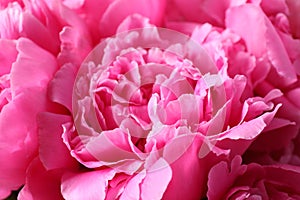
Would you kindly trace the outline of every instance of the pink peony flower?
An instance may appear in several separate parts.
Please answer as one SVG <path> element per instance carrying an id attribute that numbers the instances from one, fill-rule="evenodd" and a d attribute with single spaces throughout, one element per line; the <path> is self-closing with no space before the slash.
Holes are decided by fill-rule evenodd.
<path id="1" fill-rule="evenodd" d="M 216 66 L 202 49 L 192 40 L 176 32 L 158 29 L 147 23 L 144 18 L 137 15 L 124 20 L 119 29 L 122 30 L 130 24 L 149 27 L 144 29 L 119 34 L 114 38 L 109 38 L 101 43 L 85 61 L 75 79 L 76 68 L 66 65 L 58 71 L 49 88 L 51 99 L 65 106 L 73 114 L 73 121 L 71 116 L 46 113 L 40 116 L 40 162 L 44 165 L 36 164 L 43 171 L 62 171 L 61 180 L 62 196 L 67 199 L 80 198 L 84 196 L 88 198 L 127 198 L 132 197 L 146 199 L 167 199 L 182 198 L 193 199 L 205 196 L 207 176 L 210 168 L 219 161 L 243 154 L 252 141 L 258 136 L 271 120 L 279 107 L 269 102 L 280 94 L 276 89 L 264 98 L 242 97 L 246 83 L 245 77 L 237 76 L 232 79 L 226 73 L 226 64 Z M 36 185 L 28 175 L 27 183 L 21 192 L 20 198 L 39 195 L 35 193 L 42 184 Z M 87 181 L 94 177 L 95 184 L 101 182 L 101 186 L 98 190 L 91 184 L 87 186 L 90 192 L 86 194 L 79 194 L 77 190 Z M 53 194 L 60 195 L 58 182 Z M 73 84 L 74 84 L 73 107 L 71 100 Z M 155 177 L 165 177 L 159 183 Z M 55 149 L 55 154 L 49 152 L 48 148 Z M 75 160 L 85 167 L 80 169 Z M 49 140 L 48 136 L 51 132 L 54 138 Z M 183 177 L 191 185 L 182 182 Z M 58 127 L 53 130 L 46 127 Z M 241 133 L 245 128 L 249 131 Z M 60 159 L 53 155 L 61 155 Z M 210 54 L 218 55 L 217 51 Z M 65 74 L 69 75 L 67 80 Z"/>

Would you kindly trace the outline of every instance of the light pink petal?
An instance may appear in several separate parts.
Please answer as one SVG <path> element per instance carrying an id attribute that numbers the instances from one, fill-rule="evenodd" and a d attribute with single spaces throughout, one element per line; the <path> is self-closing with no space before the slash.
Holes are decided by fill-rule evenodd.
<path id="1" fill-rule="evenodd" d="M 83 6 L 86 0 L 64 0 L 62 3 L 68 7 L 72 9 L 78 9 Z"/>
<path id="2" fill-rule="evenodd" d="M 150 24 L 149 19 L 139 14 L 133 14 L 124 19 L 120 25 L 119 25 L 117 29 L 117 33 L 124 32 L 122 31 L 127 31 L 133 29 L 141 28 L 145 28 L 153 26 L 153 25 Z"/>
<path id="3" fill-rule="evenodd" d="M 61 32 L 60 31 L 61 50 L 58 56 L 58 60 L 61 66 L 62 65 L 67 63 L 71 63 L 74 64 L 78 66 L 81 65 L 81 64 L 90 51 L 91 51 L 92 47 L 91 41 L 89 36 L 86 32 L 86 30 L 82 30 L 81 27 L 75 27 L 65 26 Z"/>
<path id="4" fill-rule="evenodd" d="M 106 192 L 108 184 L 108 181 L 112 179 L 114 177 L 115 173 L 116 172 L 111 169 L 105 169 L 101 170 L 98 170 L 86 172 L 68 173 L 63 176 L 62 181 L 61 189 L 63 197 L 66 199 L 78 200 L 87 199 L 100 200 L 104 200 L 106 196 Z"/>
<path id="5" fill-rule="evenodd" d="M 17 55 L 16 45 L 14 41 L 10 40 L 0 39 L 0 49 L 6 50 L 4 51 L 0 51 L 0 76 L 7 74 L 10 72 L 13 62 L 15 62 Z"/>
<path id="6" fill-rule="evenodd" d="M 21 30 L 22 9 L 19 4 L 15 2 L 16 3 L 10 4 L 9 3 L 8 7 L 2 10 L 0 10 L 0 38 L 5 39 L 15 39 L 19 38 Z"/>
<path id="7" fill-rule="evenodd" d="M 155 162 L 148 170 L 147 168 L 147 172 L 146 176 L 141 185 L 141 199 L 149 199 L 158 200 L 162 199 L 162 198 L 167 187 L 172 177 L 172 170 L 168 163 L 162 158 L 161 158 Z"/>
<path id="8" fill-rule="evenodd" d="M 120 197 L 120 200 L 139 200 L 141 197 L 141 189 L 143 189 L 139 186 L 143 183 L 144 178 L 145 180 L 146 172 L 144 171 L 142 171 L 129 180 Z"/>
<path id="9" fill-rule="evenodd" d="M 125 159 L 138 159 L 138 157 L 131 149 L 131 147 L 128 134 L 123 132 L 121 129 L 113 129 L 115 130 L 108 131 L 104 131 L 98 136 L 92 139 L 87 143 L 86 147 L 89 152 L 99 160 L 101 161 L 108 162 L 116 162 L 121 161 Z M 101 146 L 98 145 L 101 144 Z"/>
<path id="10" fill-rule="evenodd" d="M 233 127 L 227 131 L 226 131 L 219 135 L 217 140 L 222 141 L 220 140 L 228 139 L 237 140 L 241 139 L 246 140 L 251 140 L 255 138 L 258 134 L 262 132 L 262 131 L 274 116 L 275 114 L 278 110 L 280 106 L 279 104 L 274 110 L 274 111 L 266 113 L 261 116 L 249 121 L 244 122 L 240 125 Z"/>
<path id="11" fill-rule="evenodd" d="M 39 136 L 39 154 L 41 161 L 47 170 L 62 168 L 76 167 L 76 161 L 71 156 L 69 151 L 64 143 L 62 138 L 63 128 L 62 124 L 71 121 L 70 117 L 65 115 L 61 115 L 49 113 L 42 113 L 38 116 Z"/>
<path id="12" fill-rule="evenodd" d="M 238 34 L 244 39 L 247 46 L 247 50 L 253 54 L 258 57 L 265 53 L 266 49 L 266 40 L 265 36 L 267 28 L 265 24 L 265 17 L 262 11 L 256 6 L 250 4 L 246 4 L 241 6 L 233 7 L 227 10 L 226 15 L 226 27 L 232 30 Z"/>
<path id="13" fill-rule="evenodd" d="M 103 36 L 108 36 L 113 35 L 116 31 L 119 24 L 128 16 L 137 13 L 150 19 L 150 23 L 157 25 L 160 25 L 162 22 L 165 6 L 165 0 L 152 0 L 148 1 L 144 0 L 117 0 L 112 2 L 104 13 L 100 22 L 100 27 Z"/>
<path id="14" fill-rule="evenodd" d="M 50 200 L 56 199 L 58 200 L 62 200 L 63 198 L 60 191 L 60 182 L 61 176 L 59 171 L 46 171 L 42 164 L 38 158 L 35 158 L 30 165 L 27 171 L 26 182 L 25 186 L 24 186 L 19 194 L 18 199 L 23 200 L 37 199 Z"/>
<path id="15" fill-rule="evenodd" d="M 54 77 L 51 81 L 49 85 L 48 90 L 49 96 L 52 101 L 60 104 L 64 106 L 71 111 L 72 111 L 72 103 L 73 85 L 75 81 L 77 70 L 76 66 L 75 66 L 71 64 L 66 64 L 60 68 L 56 73 Z"/>
<path id="16" fill-rule="evenodd" d="M 17 49 L 19 53 L 16 61 L 13 65 L 11 72 L 11 87 L 15 90 L 21 90 L 25 88 L 37 87 L 46 88 L 49 81 L 53 76 L 57 69 L 57 65 L 55 57 L 48 52 L 42 49 L 30 40 L 24 38 L 20 38 L 17 43 Z"/>

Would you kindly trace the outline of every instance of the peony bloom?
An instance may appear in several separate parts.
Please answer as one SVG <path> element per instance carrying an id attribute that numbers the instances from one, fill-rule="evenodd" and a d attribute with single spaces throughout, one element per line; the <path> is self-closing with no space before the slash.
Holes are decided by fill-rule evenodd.
<path id="1" fill-rule="evenodd" d="M 276 106 L 269 101 L 282 94 L 275 89 L 264 97 L 243 97 L 247 79 L 243 76 L 229 77 L 226 72 L 226 63 L 216 65 L 195 41 L 177 32 L 159 29 L 148 23 L 146 18 L 136 15 L 124 20 L 118 30 L 123 30 L 130 24 L 138 27 L 143 26 L 147 28 L 121 33 L 115 37 L 104 40 L 90 55 L 82 65 L 75 78 L 76 68 L 66 65 L 59 70 L 49 86 L 50 98 L 65 107 L 73 115 L 66 115 L 51 113 L 44 113 L 39 116 L 39 126 L 40 152 L 39 159 L 32 163 L 33 168 L 38 168 L 47 178 L 51 172 L 59 172 L 53 184 L 53 195 L 70 199 L 87 197 L 100 199 L 109 198 L 121 198 L 166 199 L 182 198 L 193 199 L 205 196 L 207 176 L 210 168 L 216 163 L 243 154 L 252 141 L 257 137 L 270 122 L 281 105 Z M 32 179 L 36 171 L 29 171 L 26 186 L 21 190 L 20 198 L 42 195 L 37 188 L 42 186 L 35 183 Z M 79 194 L 77 190 L 84 185 L 91 192 L 87 194 Z M 212 49 L 211 54 L 218 55 L 219 52 Z M 101 183 L 98 189 L 93 188 L 96 183 Z M 157 177 L 163 177 L 163 181 L 158 182 Z M 49 185 L 49 179 L 45 179 L 44 184 Z M 53 137 L 50 141 L 48 137 L 50 133 Z M 88 181 L 96 182 L 89 184 L 84 183 Z M 55 148 L 55 153 L 48 151 Z M 57 127 L 52 130 L 46 127 Z M 52 155 L 60 155 L 59 159 Z M 191 184 L 185 184 L 182 179 Z M 249 130 L 241 133 L 245 129 Z"/>

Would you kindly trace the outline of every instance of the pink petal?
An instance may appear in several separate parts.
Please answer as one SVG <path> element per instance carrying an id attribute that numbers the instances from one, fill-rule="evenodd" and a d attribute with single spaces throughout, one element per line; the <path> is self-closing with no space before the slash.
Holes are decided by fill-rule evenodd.
<path id="1" fill-rule="evenodd" d="M 10 189 L 4 188 L 0 188 L 0 198 L 2 199 L 6 199 L 6 197 L 8 197 L 10 195 L 11 191 Z"/>
<path id="2" fill-rule="evenodd" d="M 78 66 L 82 63 L 85 58 L 92 49 L 92 47 L 91 40 L 89 36 L 86 32 L 85 27 L 75 27 L 65 26 L 61 32 L 60 31 L 61 50 L 58 56 L 58 60 L 61 66 L 62 65 L 67 63 L 71 63 Z"/>
<path id="3" fill-rule="evenodd" d="M 266 54 L 273 65 L 279 76 L 283 78 L 285 84 L 289 84 L 295 82 L 297 79 L 295 71 L 282 42 L 278 34 L 269 19 L 264 14 L 261 9 L 256 6 L 250 4 L 246 4 L 241 6 L 231 8 L 227 11 L 226 18 L 226 26 L 234 31 L 240 35 L 245 41 L 249 52 L 253 53 L 257 57 L 261 57 Z"/>
<path id="4" fill-rule="evenodd" d="M 120 200 L 139 200 L 141 197 L 141 189 L 140 185 L 142 184 L 144 179 L 145 179 L 146 173 L 145 171 L 142 171 L 129 180 L 121 195 Z"/>
<path id="5" fill-rule="evenodd" d="M 161 158 L 155 162 L 148 170 L 147 168 L 147 172 L 146 176 L 141 185 L 141 199 L 158 199 L 156 200 L 162 199 L 162 198 L 167 187 L 172 177 L 172 170 L 168 163 L 162 158 Z"/>
<path id="6" fill-rule="evenodd" d="M 17 55 L 16 45 L 14 41 L 10 40 L 0 39 L 0 49 L 5 49 L 5 51 L 0 51 L 0 76 L 7 74 L 10 72 L 13 62 L 15 62 Z"/>
<path id="7" fill-rule="evenodd" d="M 17 95 L 13 100 L 3 107 L 0 116 L 0 166 L 0 187 L 7 188 L 10 190 L 14 190 L 21 186 L 25 181 L 25 175 L 26 169 L 36 153 L 37 153 L 37 147 L 38 143 L 37 138 L 37 129 L 36 116 L 38 112 L 45 109 L 46 96 L 43 92 L 25 89 L 24 89 L 21 94 Z"/>
<path id="8" fill-rule="evenodd" d="M 198 155 L 200 146 L 203 144 L 202 138 L 201 138 L 196 135 L 190 138 L 187 138 L 185 142 L 183 139 L 177 140 L 173 139 L 171 143 L 165 146 L 164 151 L 164 157 L 168 162 L 171 167 L 172 171 L 172 178 L 163 196 L 163 199 L 200 199 L 203 197 L 205 188 L 205 179 L 206 167 L 203 162 L 199 159 Z M 180 157 L 175 156 L 178 159 L 174 159 L 174 154 L 180 154 Z"/>
<path id="9" fill-rule="evenodd" d="M 151 27 L 152 26 L 149 21 L 149 18 L 147 18 L 141 15 L 137 14 L 133 14 L 124 19 L 120 25 L 119 25 L 117 29 L 117 33 L 118 33 L 130 30 L 132 29 L 143 28 Z"/>
<path id="10" fill-rule="evenodd" d="M 15 92 L 17 90 L 21 90 L 24 88 L 37 87 L 46 88 L 49 81 L 53 76 L 53 75 L 57 69 L 57 65 L 55 57 L 48 52 L 42 49 L 30 40 L 24 38 L 20 38 L 17 43 L 17 49 L 19 53 L 18 58 L 17 56 L 17 61 L 13 64 L 11 72 L 11 86 Z"/>
<path id="11" fill-rule="evenodd" d="M 38 118 L 39 130 L 39 154 L 41 161 L 47 170 L 62 168 L 66 168 L 75 167 L 77 162 L 71 156 L 69 151 L 66 146 L 63 142 L 62 136 L 63 130 L 62 124 L 71 121 L 71 118 L 68 116 L 49 113 L 41 113 Z"/>
<path id="12" fill-rule="evenodd" d="M 148 1 L 142 0 L 117 0 L 112 2 L 104 13 L 100 22 L 100 29 L 103 30 L 102 33 L 103 36 L 110 36 L 114 34 L 119 24 L 128 16 L 136 13 L 149 18 L 151 23 L 159 26 L 162 22 L 164 12 L 165 4 L 165 0 L 152 0 Z"/>
<path id="13" fill-rule="evenodd" d="M 89 141 L 86 146 L 87 150 L 100 161 L 109 162 L 116 162 L 121 161 L 127 159 L 138 159 L 138 157 L 131 149 L 131 147 L 129 139 L 128 134 L 123 132 L 121 129 L 113 129 L 115 130 L 108 131 L 104 131 L 98 136 Z M 98 145 L 101 144 L 101 146 Z"/>
<path id="14" fill-rule="evenodd" d="M 271 4 L 268 0 L 262 0 L 261 5 L 262 8 L 264 12 L 268 15 L 276 15 L 278 13 L 285 13 L 285 15 L 288 11 L 288 8 L 285 0 L 273 0 Z"/>
<path id="15" fill-rule="evenodd" d="M 21 24 L 22 10 L 21 6 L 17 3 L 16 2 L 12 4 L 7 5 L 9 6 L 8 7 L 2 10 L 0 10 L 0 38 L 5 39 L 15 39 L 19 38 L 21 30 Z"/>
<path id="16" fill-rule="evenodd" d="M 266 49 L 266 40 L 265 36 L 267 28 L 265 24 L 265 17 L 262 11 L 256 6 L 250 4 L 246 4 L 241 6 L 233 7 L 227 10 L 226 15 L 226 27 L 227 27 L 237 33 L 245 40 L 247 47 L 248 51 L 252 53 L 257 57 L 261 56 L 265 53 Z"/>
<path id="17" fill-rule="evenodd" d="M 68 7 L 72 9 L 78 9 L 83 6 L 86 0 L 64 0 L 62 3 Z"/>
<path id="18" fill-rule="evenodd" d="M 19 194 L 18 199 L 22 200 L 35 199 L 51 200 L 55 199 L 59 200 L 63 198 L 60 191 L 60 182 L 61 176 L 59 171 L 46 171 L 42 164 L 38 158 L 37 158 L 32 161 L 32 162 L 27 171 L 26 183 Z"/>
<path id="19" fill-rule="evenodd" d="M 229 0 L 225 0 L 221 2 L 217 0 L 191 0 L 187 1 L 183 0 L 174 0 L 175 4 L 178 8 L 180 12 L 187 21 L 192 21 L 202 23 L 207 22 L 213 24 L 213 25 L 222 26 L 224 25 L 225 12 L 226 10 L 229 6 L 230 2 Z"/>
<path id="20" fill-rule="evenodd" d="M 295 194 L 300 194 L 300 187 L 299 189 L 300 181 L 300 170 L 299 166 L 287 165 L 284 165 L 280 166 L 265 166 L 266 178 L 268 180 L 273 183 L 280 185 L 278 186 L 283 186 L 288 187 L 290 191 Z"/>
<path id="21" fill-rule="evenodd" d="M 290 24 L 292 31 L 294 37 L 300 38 L 300 22 L 299 15 L 300 3 L 299 1 L 291 0 L 287 0 L 286 2 L 290 12 L 289 18 Z"/>
<path id="22" fill-rule="evenodd" d="M 48 90 L 49 96 L 52 101 L 60 104 L 64 106 L 71 111 L 72 111 L 72 103 L 73 85 L 75 81 L 77 70 L 76 66 L 73 65 L 69 63 L 70 64 L 66 64 L 59 69 L 56 73 L 54 77 L 51 81 L 49 85 Z"/>
<path id="23" fill-rule="evenodd" d="M 227 166 L 229 165 L 224 161 L 219 163 L 213 167 L 211 169 L 208 176 L 208 188 L 207 197 L 210 199 L 214 200 L 221 199 L 225 196 L 228 191 L 232 186 L 235 180 L 239 175 L 243 175 L 246 171 L 246 167 L 242 167 L 240 166 L 242 161 L 241 157 L 237 156 L 232 160 L 231 166 Z"/>
<path id="24" fill-rule="evenodd" d="M 86 172 L 68 173 L 63 176 L 62 181 L 62 185 L 61 187 L 62 193 L 65 199 L 79 200 L 86 199 L 100 200 L 104 200 L 106 196 L 106 192 L 108 184 L 108 181 L 112 179 L 114 177 L 115 173 L 112 169 L 105 169 L 101 170 L 98 170 Z M 84 193 L 83 191 L 84 188 Z"/>
<path id="25" fill-rule="evenodd" d="M 58 47 L 59 44 L 57 40 L 45 26 L 36 18 L 31 14 L 26 12 L 23 14 L 22 25 L 22 34 L 27 38 L 31 40 L 42 48 L 54 54 L 58 53 L 59 45 Z"/>

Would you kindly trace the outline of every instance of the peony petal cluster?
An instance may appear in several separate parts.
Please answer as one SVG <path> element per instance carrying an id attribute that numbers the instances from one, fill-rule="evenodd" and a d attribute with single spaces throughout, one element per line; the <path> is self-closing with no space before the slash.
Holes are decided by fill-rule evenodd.
<path id="1" fill-rule="evenodd" d="M 300 78 L 300 3 L 296 0 L 126 0 L 15 0 L 0 1 L 0 199 L 16 197 L 21 200 L 85 199 L 106 200 L 140 200 L 207 199 L 212 200 L 235 199 L 300 199 L 299 183 L 300 179 Z"/>

